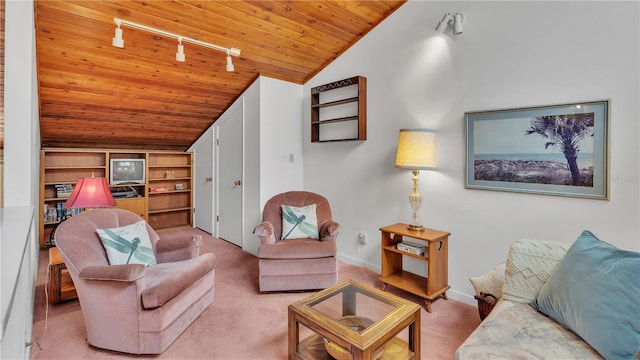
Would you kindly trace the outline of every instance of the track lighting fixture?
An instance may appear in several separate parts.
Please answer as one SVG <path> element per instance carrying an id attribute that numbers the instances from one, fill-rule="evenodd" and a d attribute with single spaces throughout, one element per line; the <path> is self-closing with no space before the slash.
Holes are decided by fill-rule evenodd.
<path id="1" fill-rule="evenodd" d="M 180 36 L 178 39 L 178 46 L 176 56 L 176 61 L 180 62 L 184 62 L 185 60 L 184 47 L 182 44 L 182 39 Z"/>
<path id="2" fill-rule="evenodd" d="M 229 54 L 230 53 L 227 53 L 226 62 L 226 70 L 229 72 L 233 72 L 234 70 L 234 66 L 232 62 L 232 60 Z"/>
<path id="3" fill-rule="evenodd" d="M 230 72 L 234 71 L 234 66 L 230 56 L 234 56 L 239 57 L 241 50 L 236 48 L 228 48 L 175 34 L 125 20 L 114 18 L 116 26 L 114 38 L 112 40 L 112 46 L 120 48 L 124 48 L 124 41 L 122 37 L 122 31 L 121 26 L 127 26 L 167 37 L 174 38 L 178 41 L 178 45 L 176 55 L 176 61 L 183 62 L 185 61 L 185 56 L 183 42 L 186 42 L 226 53 L 226 70 Z"/>
<path id="4" fill-rule="evenodd" d="M 461 13 L 457 13 L 452 16 L 450 12 L 444 15 L 441 21 L 437 24 L 436 31 L 443 33 L 446 29 L 448 25 L 452 26 L 452 30 L 454 35 L 459 35 L 463 33 L 463 22 L 464 18 Z"/>
<path id="5" fill-rule="evenodd" d="M 115 30 L 115 36 L 112 40 L 112 44 L 114 47 L 123 48 L 124 46 L 124 41 L 122 37 L 122 29 L 120 28 L 121 22 L 119 21 L 115 21 L 115 22 L 117 26 Z"/>

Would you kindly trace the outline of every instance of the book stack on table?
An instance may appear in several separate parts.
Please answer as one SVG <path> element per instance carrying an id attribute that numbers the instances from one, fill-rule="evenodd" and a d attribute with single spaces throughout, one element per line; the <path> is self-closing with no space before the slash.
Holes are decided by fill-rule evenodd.
<path id="1" fill-rule="evenodd" d="M 396 243 L 396 248 L 399 250 L 411 253 L 411 254 L 420 255 L 425 253 L 425 247 L 420 245 L 409 242 L 401 242 L 397 244 Z"/>

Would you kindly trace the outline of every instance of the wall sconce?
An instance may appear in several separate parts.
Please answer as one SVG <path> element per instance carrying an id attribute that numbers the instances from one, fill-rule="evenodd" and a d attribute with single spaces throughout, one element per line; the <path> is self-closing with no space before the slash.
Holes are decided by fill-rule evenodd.
<path id="1" fill-rule="evenodd" d="M 423 199 L 419 192 L 418 181 L 419 170 L 436 170 L 436 134 L 434 130 L 418 129 L 401 129 L 399 133 L 398 144 L 395 167 L 400 168 L 411 169 L 413 176 L 413 188 L 412 192 L 409 196 L 409 202 L 413 212 L 412 220 L 409 225 L 409 229 L 419 231 L 424 228 L 419 217 L 419 212 Z"/>
<path id="2" fill-rule="evenodd" d="M 217 45 L 204 42 L 199 40 L 186 37 L 168 32 L 125 20 L 114 18 L 116 26 L 114 38 L 112 40 L 112 46 L 120 48 L 124 48 L 124 41 L 122 37 L 122 31 L 121 26 L 127 26 L 167 37 L 174 38 L 178 41 L 178 47 L 176 55 L 176 61 L 183 62 L 185 61 L 185 57 L 184 48 L 182 42 L 186 42 L 226 53 L 226 70 L 230 72 L 234 71 L 234 67 L 230 56 L 234 56 L 239 57 L 241 50 L 236 48 L 227 48 Z"/>
<path id="3" fill-rule="evenodd" d="M 464 18 L 461 13 L 457 13 L 452 16 L 451 13 L 447 13 L 437 25 L 436 30 L 443 34 L 447 27 L 447 25 L 451 25 L 453 30 L 453 35 L 459 35 L 463 33 L 463 22 Z"/>

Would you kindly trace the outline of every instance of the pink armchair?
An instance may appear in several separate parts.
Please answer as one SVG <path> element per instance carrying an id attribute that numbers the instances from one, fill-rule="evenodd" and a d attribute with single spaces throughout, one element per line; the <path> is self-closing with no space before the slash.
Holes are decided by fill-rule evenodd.
<path id="1" fill-rule="evenodd" d="M 95 209 L 78 214 L 60 224 L 55 235 L 55 241 L 76 288 L 87 331 L 87 339 L 91 345 L 101 348 L 135 354 L 160 354 L 213 302 L 214 294 L 215 257 L 210 253 L 199 255 L 202 239 L 199 235 L 182 237 L 167 232 L 159 236 L 147 223 L 147 229 L 156 258 L 157 264 L 146 267 L 140 264 L 109 265 L 108 258 L 96 230 L 133 224 L 142 220 L 138 215 L 123 209 Z"/>
<path id="2" fill-rule="evenodd" d="M 279 194 L 271 198 L 264 206 L 262 222 L 255 228 L 254 233 L 260 238 L 261 244 L 258 251 L 259 263 L 259 286 L 261 291 L 306 290 L 321 289 L 334 285 L 337 281 L 336 238 L 342 228 L 337 222 L 333 221 L 330 206 L 326 198 L 315 193 L 300 191 L 292 191 Z M 297 207 L 302 207 L 316 203 L 316 214 L 319 233 L 317 240 L 304 238 L 281 240 L 282 234 L 282 204 Z"/>

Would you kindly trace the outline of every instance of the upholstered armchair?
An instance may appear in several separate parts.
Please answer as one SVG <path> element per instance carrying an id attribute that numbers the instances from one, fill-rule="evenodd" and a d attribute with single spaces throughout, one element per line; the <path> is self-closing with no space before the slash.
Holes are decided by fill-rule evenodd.
<path id="1" fill-rule="evenodd" d="M 78 214 L 60 224 L 55 235 L 55 241 L 76 288 L 87 331 L 88 342 L 95 347 L 135 354 L 160 354 L 212 303 L 214 295 L 215 255 L 207 253 L 200 256 L 201 236 L 182 236 L 178 233 L 157 233 L 145 223 L 156 261 L 153 265 L 136 264 L 110 265 L 108 257 L 97 230 L 119 228 L 137 223 L 144 232 L 139 215 L 120 209 L 95 209 Z"/>
<path id="2" fill-rule="evenodd" d="M 341 230 L 341 226 L 337 222 L 333 221 L 330 206 L 326 198 L 315 193 L 300 191 L 292 191 L 279 194 L 268 200 L 264 207 L 262 221 L 255 229 L 253 233 L 259 237 L 261 244 L 258 250 L 259 264 L 259 285 L 260 291 L 276 291 L 321 289 L 334 285 L 337 281 L 337 277 L 336 238 Z M 309 219 L 313 216 L 290 213 L 291 207 L 304 208 L 315 205 L 315 219 Z M 305 218 L 309 220 L 316 220 L 317 227 L 315 234 L 309 229 L 313 228 L 304 223 Z M 292 229 L 283 229 L 283 224 L 288 219 L 293 222 Z M 283 205 L 289 206 L 284 214 L 285 220 L 283 222 Z M 296 226 L 300 227 L 302 231 L 298 233 Z"/>

